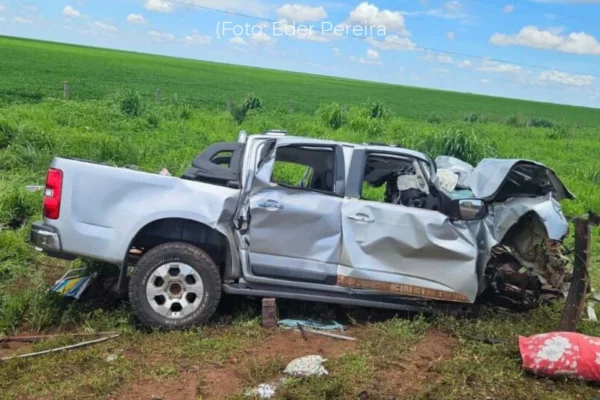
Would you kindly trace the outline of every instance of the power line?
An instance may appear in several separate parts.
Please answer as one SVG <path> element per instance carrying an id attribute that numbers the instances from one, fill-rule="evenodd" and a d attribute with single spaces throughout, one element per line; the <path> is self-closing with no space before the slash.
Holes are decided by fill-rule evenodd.
<path id="1" fill-rule="evenodd" d="M 600 74 L 596 74 L 572 70 L 562 69 L 545 66 L 524 63 L 475 55 L 471 54 L 445 50 L 422 46 L 410 45 L 399 43 L 394 43 L 393 46 L 403 47 L 409 50 L 418 50 L 456 56 L 483 61 L 508 64 L 534 69 L 555 71 L 578 75 L 588 75 L 596 78 L 600 78 Z M 182 5 L 199 9 L 252 19 L 265 22 L 274 23 L 279 23 L 280 21 L 273 19 L 224 9 L 220 9 L 212 7 L 204 6 L 178 0 L 161 0 L 164 2 Z M 341 35 L 352 39 L 367 40 L 371 37 L 361 36 L 346 34 Z M 314 29 L 314 31 L 324 34 L 326 32 L 320 29 Z M 385 42 L 370 38 L 378 43 L 385 44 Z"/>

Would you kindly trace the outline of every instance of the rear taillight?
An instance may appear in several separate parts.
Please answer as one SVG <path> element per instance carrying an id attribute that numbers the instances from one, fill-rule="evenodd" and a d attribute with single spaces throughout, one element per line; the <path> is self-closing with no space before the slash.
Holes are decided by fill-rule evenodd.
<path id="1" fill-rule="evenodd" d="M 62 171 L 58 169 L 49 169 L 47 174 L 43 205 L 44 217 L 50 219 L 58 219 L 60 214 L 61 196 L 62 191 L 63 175 Z"/>

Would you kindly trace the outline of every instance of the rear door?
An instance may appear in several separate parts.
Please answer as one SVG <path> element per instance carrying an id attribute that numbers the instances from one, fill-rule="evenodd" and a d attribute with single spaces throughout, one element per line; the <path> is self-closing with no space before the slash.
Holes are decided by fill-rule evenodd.
<path id="1" fill-rule="evenodd" d="M 368 174 L 383 183 L 396 162 L 401 170 L 401 164 L 391 153 L 386 164 L 386 155 L 376 155 L 385 162 L 376 163 L 370 162 L 371 153 L 364 151 L 354 151 L 346 195 L 342 208 L 343 249 L 338 274 L 338 286 L 378 290 L 400 295 L 447 301 L 472 302 L 477 294 L 478 283 L 476 270 L 477 250 L 469 230 L 458 228 L 451 223 L 447 216 L 437 211 L 391 203 L 385 194 L 387 182 L 377 188 L 370 188 L 364 181 L 367 165 L 371 165 Z M 373 165 L 383 166 L 379 171 Z"/>
<path id="2" fill-rule="evenodd" d="M 342 147 L 335 144 L 312 143 L 306 140 L 278 139 L 274 146 L 263 148 L 254 177 L 251 182 L 246 202 L 248 221 L 245 235 L 248 246 L 250 265 L 253 275 L 298 281 L 335 284 L 337 265 L 341 248 L 341 211 L 344 189 L 344 168 Z"/>

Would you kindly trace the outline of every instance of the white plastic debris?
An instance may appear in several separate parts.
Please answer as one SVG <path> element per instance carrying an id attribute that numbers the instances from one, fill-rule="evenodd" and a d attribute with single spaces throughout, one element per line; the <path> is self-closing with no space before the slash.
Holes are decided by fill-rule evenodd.
<path id="1" fill-rule="evenodd" d="M 167 170 L 169 169 L 163 168 L 160 172 L 159 174 L 165 176 L 172 176 L 170 172 Z"/>
<path id="2" fill-rule="evenodd" d="M 115 354 L 111 354 L 107 356 L 106 361 L 109 362 L 113 362 L 117 360 L 118 356 Z"/>
<path id="3" fill-rule="evenodd" d="M 459 180 L 459 176 L 455 173 L 450 170 L 446 169 L 438 169 L 437 174 L 440 186 L 446 190 L 451 192 L 455 189 L 457 185 Z"/>
<path id="4" fill-rule="evenodd" d="M 246 396 L 257 396 L 262 399 L 271 399 L 275 394 L 277 387 L 276 385 L 272 384 L 260 384 L 259 386 L 246 392 Z"/>
<path id="5" fill-rule="evenodd" d="M 402 175 L 397 177 L 397 186 L 399 191 L 409 190 L 410 189 L 420 189 L 420 186 L 416 175 Z"/>
<path id="6" fill-rule="evenodd" d="M 284 371 L 286 374 L 297 377 L 317 376 L 328 375 L 328 371 L 324 367 L 322 364 L 327 361 L 326 359 L 321 356 L 317 355 L 312 355 L 303 357 L 294 360 L 289 363 Z"/>

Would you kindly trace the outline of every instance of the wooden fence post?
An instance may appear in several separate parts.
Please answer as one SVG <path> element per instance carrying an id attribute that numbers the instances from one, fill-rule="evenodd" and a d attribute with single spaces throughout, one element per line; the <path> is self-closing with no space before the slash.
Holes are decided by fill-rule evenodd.
<path id="1" fill-rule="evenodd" d="M 226 106 L 226 110 L 227 112 L 231 112 L 232 107 L 231 98 L 229 97 L 227 97 Z"/>
<path id="2" fill-rule="evenodd" d="M 162 90 L 158 89 L 155 96 L 155 100 L 157 104 L 160 104 L 161 103 L 162 93 L 161 95 L 161 91 Z"/>
<path id="3" fill-rule="evenodd" d="M 574 219 L 575 231 L 575 246 L 573 267 L 574 267 L 571 285 L 566 301 L 565 307 L 558 326 L 558 331 L 567 332 L 574 332 L 581 318 L 585 304 L 585 298 L 588 290 L 589 282 L 589 277 L 588 273 L 590 261 L 590 251 L 591 239 L 590 222 L 588 218 L 578 217 Z"/>
<path id="4" fill-rule="evenodd" d="M 69 98 L 70 100 L 70 86 L 68 81 L 64 81 L 63 85 L 63 89 L 64 99 L 68 100 Z"/>

